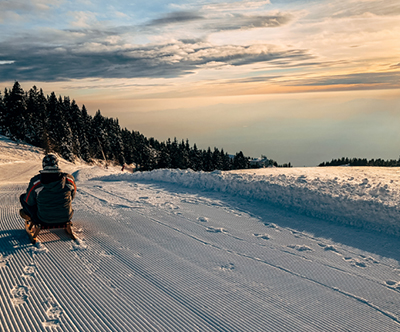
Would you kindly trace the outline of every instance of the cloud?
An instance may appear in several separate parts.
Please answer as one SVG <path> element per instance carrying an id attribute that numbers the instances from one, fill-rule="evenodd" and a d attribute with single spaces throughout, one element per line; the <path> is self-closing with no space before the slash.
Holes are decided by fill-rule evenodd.
<path id="1" fill-rule="evenodd" d="M 21 0 L 17 1 L 9 0 L 2 0 L 0 3 L 0 23 L 6 21 L 12 21 L 18 18 L 20 19 L 24 18 L 25 20 L 29 17 L 33 18 L 37 18 L 37 15 L 41 15 L 46 12 L 52 7 L 59 6 L 62 1 L 63 0 Z"/>
<path id="2" fill-rule="evenodd" d="M 262 83 L 269 82 L 282 77 L 283 76 L 272 75 L 270 76 L 260 76 L 250 77 L 246 78 L 238 79 L 227 80 L 222 83 L 229 84 L 238 84 L 257 83 Z M 220 82 L 216 82 L 215 84 L 220 84 Z"/>
<path id="3" fill-rule="evenodd" d="M 7 0 L 5 1 L 0 2 L 0 11 L 4 12 L 5 11 L 28 11 L 33 8 L 32 4 L 28 3 L 30 2 L 26 2 L 8 1 Z"/>
<path id="4" fill-rule="evenodd" d="M 242 12 L 258 10 L 272 3 L 268 0 L 248 0 L 224 2 L 220 2 L 204 0 L 199 0 L 194 2 L 187 2 L 179 4 L 170 4 L 170 7 L 174 8 L 178 8 L 180 10 L 193 10 L 194 7 L 201 10 L 204 12 L 213 12 L 211 13 L 219 12 Z"/>
<path id="5" fill-rule="evenodd" d="M 73 12 L 69 13 L 74 19 L 74 21 L 70 23 L 73 26 L 80 28 L 90 28 L 92 25 L 97 23 L 96 14 L 92 12 L 82 11 L 78 11 L 80 12 Z"/>
<path id="6" fill-rule="evenodd" d="M 189 24 L 195 22 L 201 23 L 197 28 L 214 31 L 255 29 L 256 28 L 276 28 L 287 24 L 293 20 L 294 16 L 289 13 L 284 13 L 278 12 L 254 15 L 233 13 L 213 13 L 209 14 L 201 12 L 189 11 L 180 11 L 178 12 L 169 13 L 157 19 L 152 20 L 145 25 L 149 27 L 156 27 L 169 26 L 179 24 Z"/>
<path id="7" fill-rule="evenodd" d="M 232 86 L 237 84 L 270 83 L 273 85 L 283 87 L 302 87 L 304 91 L 322 90 L 327 91 L 382 89 L 387 89 L 400 88 L 400 71 L 395 72 L 383 72 L 357 73 L 345 75 L 322 75 L 313 77 L 303 72 L 293 72 L 289 74 L 282 72 L 277 75 L 260 75 L 236 79 L 229 79 L 216 81 L 215 84 L 219 85 L 223 84 Z M 305 65 L 317 68 L 324 66 L 324 62 L 320 62 L 310 63 L 306 61 L 297 65 L 298 66 Z M 297 68 L 295 63 L 290 63 L 290 68 Z M 270 62 L 273 63 L 278 62 L 283 65 L 281 60 Z M 266 90 L 262 90 L 264 94 Z"/>
<path id="8" fill-rule="evenodd" d="M 395 16 L 400 14 L 400 4 L 398 0 L 369 0 L 365 1 L 355 0 L 351 0 L 349 1 L 337 1 L 332 4 L 332 8 L 330 11 L 333 18 L 338 18 L 358 16 L 372 15 L 383 16 Z"/>
<path id="9" fill-rule="evenodd" d="M 270 4 L 269 0 L 264 1 L 262 0 L 260 1 L 242 1 L 232 2 L 214 3 L 208 4 L 203 6 L 202 9 L 206 11 L 212 11 L 210 12 L 221 11 L 229 11 L 231 12 L 236 11 L 253 10 L 258 9 Z"/>
<path id="10" fill-rule="evenodd" d="M 92 42 L 59 46 L 28 44 L 23 45 L 14 42 L 8 43 L 0 43 L 0 59 L 8 60 L 12 59 L 14 62 L 7 65 L 0 66 L 0 76 L 2 81 L 24 80 L 50 81 L 89 78 L 133 78 L 137 77 L 162 78 L 180 77 L 185 75 L 192 74 L 204 67 L 217 64 L 221 66 L 241 66 L 276 61 L 285 62 L 289 67 L 291 62 L 308 60 L 313 57 L 306 51 L 293 49 L 282 50 L 270 45 L 252 45 L 246 46 L 230 45 L 218 46 L 203 42 L 194 43 L 177 41 L 172 43 L 148 45 L 141 47 L 114 45 L 108 43 Z"/>
<path id="11" fill-rule="evenodd" d="M 259 28 L 274 28 L 282 26 L 287 24 L 293 20 L 293 16 L 289 13 L 275 13 L 277 14 L 255 15 L 248 15 L 236 14 L 227 16 L 223 19 L 219 19 L 215 22 L 210 23 L 205 25 L 205 29 L 206 28 L 216 31 L 230 30 L 243 30 Z"/>
<path id="12" fill-rule="evenodd" d="M 33 5 L 29 3 L 20 2 L 8 1 L 0 1 L 0 23 L 3 23 L 5 21 L 9 21 L 14 22 L 18 20 L 21 20 L 21 14 L 25 14 L 29 13 L 35 9 Z"/>
<path id="13" fill-rule="evenodd" d="M 321 76 L 313 78 L 304 78 L 299 80 L 295 82 L 289 80 L 284 83 L 285 85 L 296 86 L 321 86 L 344 85 L 352 85 L 363 86 L 368 85 L 375 86 L 379 86 L 391 88 L 396 87 L 397 89 L 400 85 L 400 71 L 395 71 L 393 72 L 381 72 L 361 73 L 357 73 L 345 75 L 339 75 Z"/>
<path id="14" fill-rule="evenodd" d="M 163 15 L 161 18 L 155 19 L 151 21 L 146 25 L 150 26 L 158 26 L 171 24 L 182 23 L 190 22 L 204 19 L 204 17 L 195 12 L 185 11 L 181 11 L 177 12 L 174 12 Z"/>
<path id="15" fill-rule="evenodd" d="M 116 17 L 122 18 L 126 18 L 130 17 L 128 15 L 124 13 L 119 11 L 115 11 L 114 14 Z"/>

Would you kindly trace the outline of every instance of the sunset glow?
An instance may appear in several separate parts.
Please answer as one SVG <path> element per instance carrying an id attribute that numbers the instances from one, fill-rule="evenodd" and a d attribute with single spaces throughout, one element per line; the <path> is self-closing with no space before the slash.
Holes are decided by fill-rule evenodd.
<path id="1" fill-rule="evenodd" d="M 122 126 L 162 140 L 172 137 L 189 140 L 202 148 L 217 146 L 233 153 L 242 150 L 245 154 L 256 157 L 264 154 L 282 163 L 291 161 L 295 166 L 310 166 L 337 157 L 399 158 L 400 149 L 400 2 L 396 0 L 343 0 L 309 1 L 302 0 L 238 1 L 140 1 L 24 0 L 0 2 L 0 78 L 2 89 L 11 87 L 17 79 L 25 90 L 35 85 L 48 94 L 53 91 L 85 105 L 91 115 L 100 109 L 105 116 L 118 117 Z"/>

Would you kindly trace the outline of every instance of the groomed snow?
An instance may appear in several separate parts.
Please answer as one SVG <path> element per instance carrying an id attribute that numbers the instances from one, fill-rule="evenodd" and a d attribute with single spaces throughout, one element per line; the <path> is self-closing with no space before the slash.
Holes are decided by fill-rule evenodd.
<path id="1" fill-rule="evenodd" d="M 269 331 L 400 331 L 400 256 L 397 235 L 370 230 L 375 227 L 398 235 L 397 205 L 399 188 L 397 169 L 365 168 L 316 168 L 266 169 L 257 171 L 200 173 L 176 170 L 163 170 L 145 173 L 126 174 L 117 168 L 106 169 L 62 162 L 62 168 L 76 176 L 78 191 L 74 206 L 74 230 L 78 237 L 78 241 L 71 241 L 62 230 L 45 231 L 39 235 L 39 243 L 32 245 L 29 241 L 18 213 L 19 207 L 18 197 L 25 189 L 28 181 L 41 167 L 42 151 L 0 138 L 0 331 Z M 357 223 L 356 228 L 344 224 Z"/>

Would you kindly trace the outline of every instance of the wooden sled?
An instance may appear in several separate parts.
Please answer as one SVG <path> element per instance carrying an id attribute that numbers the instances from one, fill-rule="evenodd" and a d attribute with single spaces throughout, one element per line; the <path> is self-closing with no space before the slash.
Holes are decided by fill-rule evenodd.
<path id="1" fill-rule="evenodd" d="M 72 240 L 76 240 L 76 238 L 72 230 L 71 225 L 72 227 L 72 222 L 70 221 L 68 222 L 51 224 L 45 223 L 36 223 L 31 220 L 25 220 L 25 228 L 32 243 L 35 244 L 37 240 L 38 235 L 41 230 L 48 229 L 63 228 L 70 237 Z"/>

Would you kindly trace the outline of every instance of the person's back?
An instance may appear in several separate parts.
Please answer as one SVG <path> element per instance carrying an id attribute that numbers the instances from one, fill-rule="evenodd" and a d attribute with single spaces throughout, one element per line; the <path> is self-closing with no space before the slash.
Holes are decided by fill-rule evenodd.
<path id="1" fill-rule="evenodd" d="M 72 175 L 62 172 L 58 165 L 58 158 L 53 154 L 49 154 L 44 157 L 43 162 L 43 170 L 37 175 L 31 179 L 27 190 L 26 194 L 21 195 L 20 199 L 23 209 L 20 215 L 26 219 L 28 218 L 47 223 L 63 223 L 71 220 L 73 214 L 72 203 L 76 193 L 76 186 Z"/>

